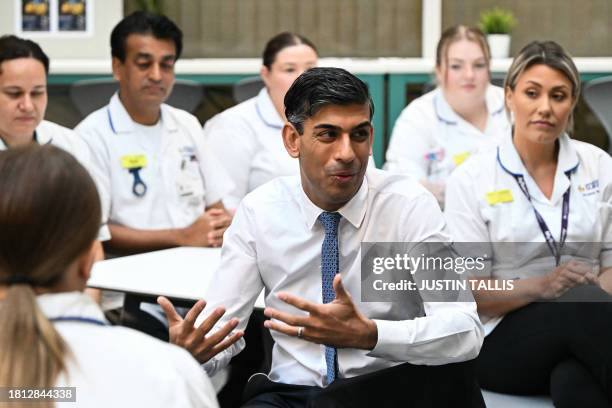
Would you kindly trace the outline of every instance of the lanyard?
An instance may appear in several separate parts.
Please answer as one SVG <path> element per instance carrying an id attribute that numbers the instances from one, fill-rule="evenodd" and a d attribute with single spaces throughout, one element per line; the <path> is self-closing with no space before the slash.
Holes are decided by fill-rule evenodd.
<path id="1" fill-rule="evenodd" d="M 107 326 L 107 324 L 103 321 L 91 318 L 76 316 L 59 316 L 61 317 L 50 318 L 49 320 L 53 322 L 76 322 L 87 323 L 96 325 L 101 326 Z"/>
<path id="2" fill-rule="evenodd" d="M 562 212 L 561 227 L 560 240 L 558 244 L 555 240 L 549 228 L 541 215 L 534 205 L 523 175 L 515 174 L 507 172 L 514 177 L 519 187 L 530 203 L 538 223 L 540 229 L 551 252 L 555 258 L 555 265 L 558 266 L 560 262 L 561 255 L 561 251 L 565 243 L 567 237 L 569 213 L 569 206 L 571 186 L 567 189 L 563 196 Z M 569 180 L 571 177 L 571 170 L 565 173 Z"/>
<path id="3" fill-rule="evenodd" d="M 147 186 L 141 178 L 140 175 L 140 171 L 143 167 L 136 167 L 138 168 L 133 168 L 128 171 L 134 176 L 132 190 L 134 195 L 138 197 L 143 197 L 147 190 Z"/>

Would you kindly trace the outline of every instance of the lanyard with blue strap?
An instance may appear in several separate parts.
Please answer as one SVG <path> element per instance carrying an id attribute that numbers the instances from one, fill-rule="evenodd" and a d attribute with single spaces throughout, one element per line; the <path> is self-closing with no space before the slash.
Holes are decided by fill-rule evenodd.
<path id="1" fill-rule="evenodd" d="M 147 190 L 147 186 L 141 178 L 140 175 L 140 171 L 143 167 L 137 167 L 129 170 L 129 171 L 133 176 L 134 180 L 133 181 L 132 190 L 134 194 L 138 197 L 143 197 Z"/>
<path id="2" fill-rule="evenodd" d="M 123 168 L 124 167 L 133 175 L 133 179 L 132 190 L 133 194 L 138 197 L 142 197 L 146 194 L 147 190 L 147 186 L 142 179 L 140 175 L 140 171 L 146 164 L 146 158 L 143 156 L 125 156 L 121 158 Z M 107 114 L 110 127 L 112 131 L 116 134 L 110 111 L 110 108 L 107 108 Z"/>
<path id="3" fill-rule="evenodd" d="M 563 196 L 562 213 L 560 239 L 558 245 L 550 230 L 542 216 L 534 205 L 523 175 L 519 174 L 515 174 L 506 169 L 501 163 L 499 159 L 499 147 L 498 149 L 498 161 L 503 169 L 515 179 L 519 187 L 529 202 L 537 220 L 540 229 L 552 254 L 555 258 L 555 265 L 559 267 L 561 255 L 561 251 L 566 241 L 568 230 L 569 208 L 571 185 L 568 187 Z M 566 175 L 570 180 L 573 169 L 565 172 Z"/>

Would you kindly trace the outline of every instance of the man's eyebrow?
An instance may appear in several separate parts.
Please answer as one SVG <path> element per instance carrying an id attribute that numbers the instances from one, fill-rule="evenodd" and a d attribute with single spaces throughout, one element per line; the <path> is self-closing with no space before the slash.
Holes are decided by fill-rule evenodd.
<path id="1" fill-rule="evenodd" d="M 372 127 L 372 125 L 370 121 L 369 120 L 361 123 L 354 127 L 353 129 L 357 129 L 365 127 Z"/>
<path id="2" fill-rule="evenodd" d="M 319 124 L 314 126 L 313 129 L 321 129 L 338 130 L 342 130 L 342 128 L 341 127 L 336 125 L 328 124 L 322 123 L 324 124 Z M 366 127 L 370 127 L 372 126 L 371 121 L 367 120 L 355 126 L 350 130 L 353 130 L 358 129 Z"/>
<path id="3" fill-rule="evenodd" d="M 329 124 L 319 124 L 314 126 L 314 129 L 341 129 L 341 127 L 335 125 Z"/>
<path id="4" fill-rule="evenodd" d="M 140 59 L 153 60 L 154 56 L 150 53 L 138 52 L 136 55 L 136 59 Z M 161 57 L 161 61 L 173 61 L 177 58 L 175 54 L 168 54 Z"/>

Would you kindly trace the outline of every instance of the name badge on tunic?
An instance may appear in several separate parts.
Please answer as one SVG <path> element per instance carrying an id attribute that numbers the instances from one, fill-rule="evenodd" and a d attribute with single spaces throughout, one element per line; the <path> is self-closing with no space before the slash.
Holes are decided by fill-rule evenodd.
<path id="1" fill-rule="evenodd" d="M 121 164 L 122 168 L 129 169 L 141 168 L 146 167 L 147 163 L 147 159 L 145 155 L 125 155 L 121 157 Z"/>
<path id="2" fill-rule="evenodd" d="M 182 157 L 176 184 L 179 196 L 191 207 L 197 207 L 202 205 L 204 193 L 203 179 L 200 170 L 199 162 L 193 148 L 187 146 L 180 149 L 181 158 Z"/>
<path id="3" fill-rule="evenodd" d="M 513 202 L 513 198 L 511 190 L 507 189 L 502 190 L 494 191 L 486 193 L 486 199 L 488 204 L 492 206 L 499 203 L 504 203 Z"/>
<path id="4" fill-rule="evenodd" d="M 455 165 L 455 166 L 459 166 L 472 154 L 469 152 L 463 152 L 453 155 L 452 159 Z"/>

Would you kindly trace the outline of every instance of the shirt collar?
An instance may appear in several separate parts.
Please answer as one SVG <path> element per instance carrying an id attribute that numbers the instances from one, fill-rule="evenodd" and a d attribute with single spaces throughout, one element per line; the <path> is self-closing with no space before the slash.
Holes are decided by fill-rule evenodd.
<path id="1" fill-rule="evenodd" d="M 498 151 L 497 158 L 499 163 L 504 170 L 514 175 L 525 175 L 527 172 L 517 151 L 510 136 L 505 141 L 498 146 Z M 559 146 L 557 172 L 565 173 L 573 171 L 579 166 L 579 159 L 568 135 L 565 133 L 558 138 Z"/>
<path id="2" fill-rule="evenodd" d="M 356 228 L 359 228 L 366 214 L 368 198 L 368 189 L 367 172 L 360 187 L 356 194 L 342 207 L 336 211 L 351 224 Z M 300 206 L 302 214 L 306 222 L 308 229 L 312 229 L 316 222 L 319 216 L 324 210 L 318 207 L 309 199 L 300 183 L 298 202 Z"/>
<path id="3" fill-rule="evenodd" d="M 271 127 L 281 129 L 285 125 L 283 120 L 276 110 L 273 104 L 266 87 L 263 87 L 260 91 L 256 98 L 256 107 L 257 113 L 260 118 L 266 125 Z"/>
<path id="4" fill-rule="evenodd" d="M 434 110 L 438 120 L 449 125 L 456 125 L 460 122 L 464 121 L 451 107 L 446 100 L 441 88 L 437 88 L 434 97 Z M 490 85 L 487 88 L 485 96 L 485 102 L 490 116 L 495 116 L 500 114 L 504 114 L 504 102 L 503 98 L 500 98 L 499 94 L 494 86 Z"/>
<path id="5" fill-rule="evenodd" d="M 134 122 L 120 100 L 118 92 L 116 92 L 112 97 L 108 106 L 107 113 L 110 127 L 115 134 L 134 132 Z M 163 129 L 167 131 L 175 131 L 177 128 L 177 124 L 172 115 L 170 114 L 168 105 L 162 104 L 160 108 L 161 112 L 160 121 L 161 119 Z"/>
<path id="6" fill-rule="evenodd" d="M 60 318 L 78 318 L 97 321 L 101 323 L 107 323 L 103 313 L 95 302 L 87 295 L 82 292 L 75 291 L 73 292 L 51 293 L 37 296 L 38 305 L 42 311 L 49 319 Z"/>
<path id="7" fill-rule="evenodd" d="M 38 144 L 42 146 L 43 145 L 52 144 L 53 142 L 53 137 L 51 133 L 52 132 L 48 132 L 42 131 L 42 126 L 43 122 L 41 122 L 35 131 L 35 135 L 34 139 Z"/>
<path id="8" fill-rule="evenodd" d="M 47 132 L 40 132 L 40 128 L 42 123 L 42 120 L 41 123 L 34 132 L 33 137 L 33 141 L 41 145 L 51 144 L 53 140 L 52 136 Z M 0 151 L 5 150 L 7 150 L 7 147 L 2 138 L 0 136 Z"/>

